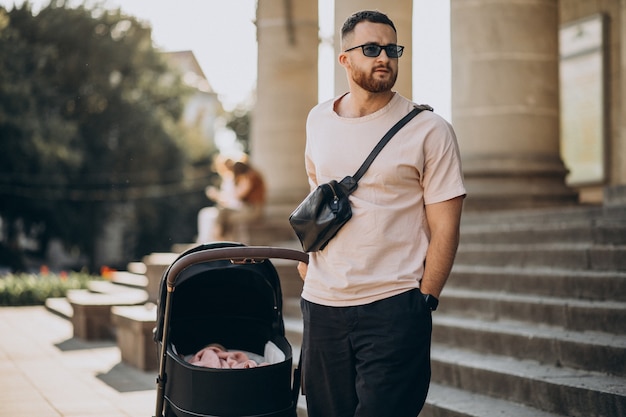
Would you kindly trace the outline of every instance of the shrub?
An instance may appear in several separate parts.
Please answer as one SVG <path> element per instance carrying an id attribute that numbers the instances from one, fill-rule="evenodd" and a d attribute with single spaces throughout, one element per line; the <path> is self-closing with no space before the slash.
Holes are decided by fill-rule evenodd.
<path id="1" fill-rule="evenodd" d="M 71 273 L 53 274 L 10 274 L 0 277 L 0 306 L 13 306 L 44 305 L 46 298 L 57 297 L 64 297 L 69 289 L 82 289 L 86 288 L 89 281 L 101 278 L 86 273 L 70 272 Z"/>

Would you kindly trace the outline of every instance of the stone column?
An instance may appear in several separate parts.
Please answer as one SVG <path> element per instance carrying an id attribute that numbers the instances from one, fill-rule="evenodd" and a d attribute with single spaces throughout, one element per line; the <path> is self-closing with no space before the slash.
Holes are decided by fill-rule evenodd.
<path id="1" fill-rule="evenodd" d="M 626 82 L 621 81 L 621 90 L 619 94 L 621 97 L 621 104 L 618 111 L 614 111 L 619 124 L 616 130 L 620 133 L 615 135 L 611 134 L 611 140 L 610 144 L 612 151 L 609 158 L 610 169 L 609 174 L 609 180 L 611 184 L 616 184 L 626 186 Z M 620 43 L 620 54 L 621 58 L 619 76 L 620 80 L 626 80 L 626 24 L 621 24 Z M 620 9 L 621 21 L 625 23 L 626 15 L 626 0 L 620 0 Z"/>
<path id="2" fill-rule="evenodd" d="M 378 10 L 384 13 L 393 21 L 398 33 L 398 44 L 405 46 L 403 55 L 399 60 L 399 73 L 394 89 L 396 91 L 408 99 L 412 98 L 412 9 L 413 0 L 401 0 L 383 3 L 373 0 L 335 0 L 335 34 L 334 38 L 335 56 L 340 53 L 341 41 L 340 43 L 341 28 L 346 18 L 355 12 L 362 10 Z M 334 92 L 338 95 L 348 91 L 348 84 L 344 68 L 335 60 Z"/>
<path id="3" fill-rule="evenodd" d="M 560 157 L 559 146 L 558 12 L 558 0 L 498 0 L 451 0 L 452 114 L 452 118 L 460 144 L 468 193 L 466 209 L 499 209 L 550 206 L 575 202 L 578 196 L 565 185 L 566 169 Z"/>
<path id="4" fill-rule="evenodd" d="M 304 169 L 305 123 L 309 111 L 317 102 L 318 92 L 317 67 L 319 38 L 317 1 L 304 0 L 264 0 L 257 3 L 258 76 L 257 81 L 257 99 L 252 119 L 251 138 L 251 158 L 253 165 L 263 173 L 268 187 L 268 214 L 275 207 L 283 205 L 292 209 L 308 192 L 309 187 Z"/>

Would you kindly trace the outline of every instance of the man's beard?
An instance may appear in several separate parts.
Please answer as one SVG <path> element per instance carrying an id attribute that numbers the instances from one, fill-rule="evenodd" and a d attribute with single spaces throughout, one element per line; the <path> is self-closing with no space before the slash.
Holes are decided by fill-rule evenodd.
<path id="1" fill-rule="evenodd" d="M 397 72 L 394 72 L 391 68 L 387 67 L 390 72 L 391 77 L 387 79 L 374 79 L 373 73 L 376 69 L 372 69 L 370 73 L 363 71 L 353 71 L 353 79 L 355 83 L 365 90 L 372 93 L 379 93 L 389 91 L 391 90 L 395 83 L 397 78 Z"/>

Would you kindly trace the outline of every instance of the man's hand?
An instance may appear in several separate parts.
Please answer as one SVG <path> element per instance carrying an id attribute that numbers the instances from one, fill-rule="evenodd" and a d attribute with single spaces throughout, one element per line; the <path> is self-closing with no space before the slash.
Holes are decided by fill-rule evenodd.
<path id="1" fill-rule="evenodd" d="M 299 261 L 297 268 L 297 269 L 302 280 L 304 281 L 305 279 L 308 268 L 308 266 L 306 263 L 300 262 Z"/>

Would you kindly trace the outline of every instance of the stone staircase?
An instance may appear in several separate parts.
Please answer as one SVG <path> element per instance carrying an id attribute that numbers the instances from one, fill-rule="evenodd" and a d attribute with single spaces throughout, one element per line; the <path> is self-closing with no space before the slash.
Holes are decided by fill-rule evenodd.
<path id="1" fill-rule="evenodd" d="M 603 207 L 580 207 L 567 209 L 483 214 L 464 214 L 461 243 L 450 279 L 442 295 L 441 307 L 433 316 L 433 383 L 422 417 L 558 416 L 586 417 L 626 415 L 626 277 L 626 212 L 616 211 L 609 214 Z"/>

